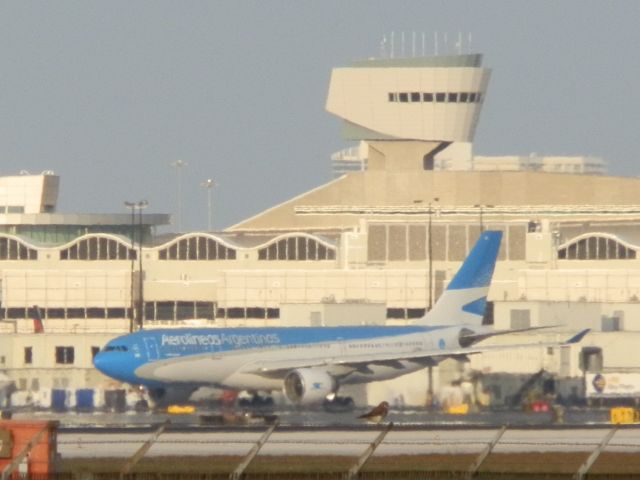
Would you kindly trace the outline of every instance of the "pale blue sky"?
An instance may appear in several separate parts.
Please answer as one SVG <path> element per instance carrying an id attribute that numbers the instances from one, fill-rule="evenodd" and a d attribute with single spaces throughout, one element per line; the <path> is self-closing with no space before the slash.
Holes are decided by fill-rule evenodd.
<path id="1" fill-rule="evenodd" d="M 614 175 L 638 175 L 640 97 L 637 86 L 640 80 L 640 2 L 572 0 L 568 1 L 216 1 L 4 1 L 0 3 L 0 174 L 14 174 L 23 169 L 35 172 L 51 169 L 62 176 L 60 212 L 124 212 L 123 200 L 148 199 L 151 212 L 176 213 L 177 177 L 170 163 L 180 158 L 190 164 L 183 172 L 183 229 L 206 229 L 206 191 L 198 185 L 212 176 L 219 184 L 214 191 L 214 226 L 220 229 L 330 180 L 329 154 L 345 146 L 340 136 L 340 121 L 324 110 L 331 68 L 377 54 L 382 36 L 391 32 L 426 32 L 428 52 L 433 50 L 433 32 L 447 33 L 450 46 L 459 31 L 472 33 L 472 51 L 483 53 L 493 75 L 475 139 L 477 155 L 524 154 L 594 155 L 606 158 Z"/>

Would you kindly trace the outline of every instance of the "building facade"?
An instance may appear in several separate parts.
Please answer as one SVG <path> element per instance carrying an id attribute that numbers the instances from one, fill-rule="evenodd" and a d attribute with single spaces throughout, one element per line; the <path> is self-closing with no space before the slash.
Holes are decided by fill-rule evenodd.
<path id="1" fill-rule="evenodd" d="M 631 369 L 639 362 L 632 340 L 640 329 L 637 319 L 640 291 L 640 179 L 605 176 L 602 161 L 562 159 L 521 162 L 480 159 L 475 169 L 471 146 L 490 77 L 478 54 L 426 58 L 369 60 L 333 71 L 326 109 L 343 120 L 345 138 L 362 142 L 353 156 L 366 161 L 366 168 L 360 168 L 217 233 L 196 232 L 160 237 L 152 235 L 154 226 L 168 220 L 166 216 L 146 217 L 147 232 L 141 245 L 130 238 L 131 217 L 126 215 L 110 229 L 89 221 L 84 231 L 43 242 L 22 230 L 8 228 L 0 232 L 0 328 L 2 332 L 0 366 L 24 388 L 64 385 L 103 387 L 109 380 L 91 372 L 91 352 L 108 338 L 138 327 L 201 325 L 236 327 L 290 324 L 326 325 L 344 322 L 406 324 L 424 315 L 446 286 L 484 228 L 505 232 L 489 299 L 492 303 L 485 320 L 500 329 L 551 326 L 550 332 L 524 335 L 525 342 L 564 338 L 586 326 L 599 333 L 587 336 L 581 345 L 564 348 L 533 348 L 522 351 L 476 356 L 463 368 L 447 368 L 435 374 L 444 383 L 471 371 L 483 373 L 533 373 L 542 368 L 571 381 L 582 377 L 581 351 L 585 346 L 602 349 L 602 370 Z M 426 373 L 420 372 L 391 384 L 373 385 L 361 391 L 361 401 L 372 403 L 396 391 L 409 403 L 425 403 Z M 35 314 L 40 312 L 48 340 L 33 331 Z M 49 367 L 33 368 L 26 361 L 29 352 Z M 41 374 L 61 361 L 67 362 L 54 376 Z M 556 169 L 552 166 L 570 164 L 586 168 Z M 335 312 L 342 306 L 351 313 L 346 316 Z"/>

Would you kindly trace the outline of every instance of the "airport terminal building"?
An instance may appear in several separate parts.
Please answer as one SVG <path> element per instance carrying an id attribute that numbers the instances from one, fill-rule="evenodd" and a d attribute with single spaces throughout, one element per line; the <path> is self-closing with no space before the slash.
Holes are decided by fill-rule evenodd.
<path id="1" fill-rule="evenodd" d="M 485 320 L 499 329 L 551 326 L 545 333 L 520 334 L 522 342 L 564 338 L 585 327 L 593 330 L 580 345 L 560 348 L 533 347 L 525 350 L 478 355 L 463 364 L 455 362 L 435 372 L 435 391 L 471 371 L 487 376 L 495 374 L 530 375 L 542 370 L 567 381 L 567 394 L 584 395 L 583 376 L 589 373 L 638 373 L 634 342 L 640 338 L 640 224 L 639 179 L 607 176 L 605 162 L 594 157 L 474 157 L 472 143 L 483 104 L 486 100 L 491 71 L 483 66 L 481 54 L 371 59 L 333 70 L 325 108 L 344 122 L 344 137 L 359 146 L 333 156 L 336 179 L 219 232 L 192 232 L 175 235 L 156 235 L 155 229 L 170 222 L 167 214 L 65 215 L 55 213 L 59 178 L 49 172 L 0 178 L 0 366 L 24 392 L 47 388 L 109 388 L 108 381 L 90 367 L 93 353 L 110 338 L 143 324 L 145 328 L 188 325 L 230 326 L 333 325 L 351 322 L 401 325 L 423 316 L 447 285 L 483 228 L 505 232 Z M 408 404 L 424 404 L 427 376 L 420 372 L 387 383 L 372 385 L 356 393 L 360 402 L 395 400 L 399 391 Z M 41 315 L 45 334 L 34 328 L 36 311 Z M 499 403 L 506 393 L 492 388 L 493 401 Z"/>

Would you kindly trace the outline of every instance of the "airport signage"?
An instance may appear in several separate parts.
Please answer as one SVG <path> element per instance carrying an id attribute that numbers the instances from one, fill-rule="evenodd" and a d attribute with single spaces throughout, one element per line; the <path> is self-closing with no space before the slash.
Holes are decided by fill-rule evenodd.
<path id="1" fill-rule="evenodd" d="M 640 397 L 640 373 L 587 373 L 585 377 L 587 397 L 595 398 L 610 397 Z"/>

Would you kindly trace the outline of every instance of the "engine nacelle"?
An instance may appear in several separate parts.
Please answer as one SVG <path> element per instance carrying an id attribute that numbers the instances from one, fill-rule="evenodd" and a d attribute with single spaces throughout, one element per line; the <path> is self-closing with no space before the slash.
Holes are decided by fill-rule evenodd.
<path id="1" fill-rule="evenodd" d="M 470 329 L 463 327 L 460 331 L 458 335 L 458 342 L 460 347 L 466 348 L 471 346 L 478 341 L 477 337 L 474 331 Z"/>
<path id="2" fill-rule="evenodd" d="M 325 371 L 320 369 L 306 368 L 291 371 L 285 378 L 283 390 L 286 397 L 293 403 L 299 405 L 321 404 L 326 397 L 337 390 L 338 386 L 337 381 Z"/>

